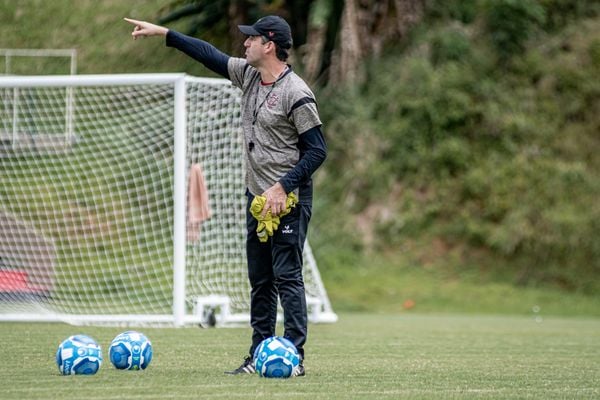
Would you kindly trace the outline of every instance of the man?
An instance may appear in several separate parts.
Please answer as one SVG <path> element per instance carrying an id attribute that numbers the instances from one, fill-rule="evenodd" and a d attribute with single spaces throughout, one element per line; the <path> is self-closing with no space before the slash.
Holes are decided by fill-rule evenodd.
<path id="1" fill-rule="evenodd" d="M 300 353 L 301 363 L 294 372 L 295 376 L 304 376 L 304 346 L 307 336 L 307 311 L 302 269 L 303 264 L 302 253 L 312 209 L 312 175 L 326 158 L 326 147 L 314 95 L 303 80 L 295 74 L 287 63 L 288 53 L 292 46 L 291 29 L 285 20 L 277 16 L 265 16 L 252 25 L 240 25 L 239 30 L 248 37 L 244 43 L 246 59 L 227 56 L 208 43 L 150 23 L 129 19 L 125 20 L 135 25 L 132 34 L 133 38 L 158 35 L 166 37 L 166 45 L 180 50 L 231 81 L 242 90 L 242 120 L 245 148 L 247 211 L 247 255 L 249 280 L 251 285 L 251 324 L 253 331 L 249 354 L 240 367 L 227 374 L 255 373 L 252 355 L 262 340 L 275 335 L 278 295 L 284 312 L 284 336 L 292 341 Z M 261 216 L 281 216 L 280 227 L 264 242 L 260 241 L 256 231 L 258 226 L 257 219 L 249 212 L 252 201 L 259 195 L 264 197 L 264 206 Z M 298 204 L 289 210 L 287 202 L 290 192 L 298 197 Z"/>

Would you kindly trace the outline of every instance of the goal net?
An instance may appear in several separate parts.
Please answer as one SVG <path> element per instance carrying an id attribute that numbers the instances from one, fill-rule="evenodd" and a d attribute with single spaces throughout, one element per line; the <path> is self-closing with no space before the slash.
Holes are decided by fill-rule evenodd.
<path id="1" fill-rule="evenodd" d="M 79 324 L 220 325 L 249 322 L 249 287 L 245 254 L 245 194 L 240 113 L 240 92 L 224 79 L 193 78 L 182 74 L 139 74 L 0 78 L 0 320 L 64 321 Z M 307 242 L 304 254 L 304 275 L 311 322 L 332 322 L 336 320 Z"/>

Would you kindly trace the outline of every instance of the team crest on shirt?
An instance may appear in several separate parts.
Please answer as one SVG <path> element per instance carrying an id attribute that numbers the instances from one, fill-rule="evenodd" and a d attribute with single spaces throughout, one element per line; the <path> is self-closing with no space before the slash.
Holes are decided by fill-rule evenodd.
<path id="1" fill-rule="evenodd" d="M 272 109 L 276 107 L 279 101 L 279 97 L 277 94 L 273 93 L 271 93 L 267 99 L 266 102 L 266 106 L 270 109 Z"/>

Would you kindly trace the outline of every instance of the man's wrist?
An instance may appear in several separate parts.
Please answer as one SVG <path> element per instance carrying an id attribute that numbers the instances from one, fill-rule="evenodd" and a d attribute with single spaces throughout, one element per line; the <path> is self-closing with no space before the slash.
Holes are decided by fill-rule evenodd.
<path id="1" fill-rule="evenodd" d="M 292 190 L 288 190 L 288 188 L 284 179 L 281 180 L 276 183 L 280 185 L 282 189 L 285 193 L 286 195 Z"/>

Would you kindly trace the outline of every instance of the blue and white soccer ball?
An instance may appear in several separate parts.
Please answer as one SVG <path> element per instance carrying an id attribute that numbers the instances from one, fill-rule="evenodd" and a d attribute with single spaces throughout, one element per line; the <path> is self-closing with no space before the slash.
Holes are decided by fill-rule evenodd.
<path id="1" fill-rule="evenodd" d="M 88 336 L 79 334 L 71 336 L 63 341 L 59 346 L 56 355 L 56 360 L 59 370 L 62 375 L 73 375 L 77 374 L 84 375 L 94 375 L 99 369 L 102 362 L 102 355 L 101 348 L 96 341 Z"/>
<path id="2" fill-rule="evenodd" d="M 273 336 L 262 341 L 256 349 L 254 353 L 254 361 L 257 374 L 262 377 L 273 378 L 287 378 L 291 376 L 294 370 L 299 364 L 300 358 L 296 348 L 292 342 L 285 338 L 277 336 Z"/>
<path id="3" fill-rule="evenodd" d="M 152 360 L 153 352 L 151 341 L 144 334 L 134 331 L 126 331 L 116 336 L 111 343 L 109 351 L 109 357 L 111 362 L 117 369 L 128 370 L 141 370 L 146 369 Z"/>

